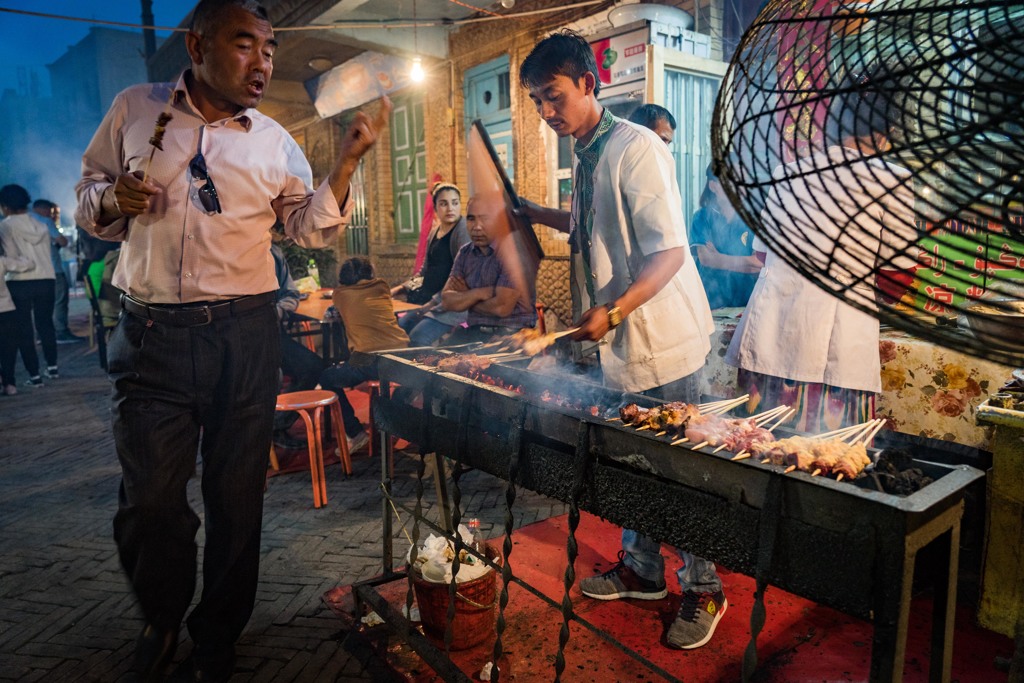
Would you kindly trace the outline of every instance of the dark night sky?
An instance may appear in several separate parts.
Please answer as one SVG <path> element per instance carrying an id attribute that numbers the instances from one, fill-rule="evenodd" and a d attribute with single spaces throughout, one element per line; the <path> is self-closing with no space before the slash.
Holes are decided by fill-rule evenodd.
<path id="1" fill-rule="evenodd" d="M 14 87 L 17 66 L 35 66 L 42 67 L 56 60 L 70 46 L 84 38 L 93 24 L 78 21 L 26 16 L 0 11 L 0 89 Z M 32 11 L 83 18 L 141 24 L 141 4 L 139 0 L 49 0 L 43 3 L 36 0 L 0 0 L 0 8 Z M 176 26 L 195 4 L 194 0 L 152 0 L 156 26 Z"/>

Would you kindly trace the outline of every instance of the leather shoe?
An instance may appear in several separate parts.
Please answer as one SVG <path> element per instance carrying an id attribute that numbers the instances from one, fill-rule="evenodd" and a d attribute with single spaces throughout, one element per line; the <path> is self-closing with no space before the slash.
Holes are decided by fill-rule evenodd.
<path id="1" fill-rule="evenodd" d="M 152 624 L 147 624 L 137 638 L 133 664 L 133 669 L 138 675 L 141 681 L 147 683 L 159 681 L 163 681 L 165 677 L 165 669 L 173 658 L 178 642 L 178 631 L 161 628 Z"/>

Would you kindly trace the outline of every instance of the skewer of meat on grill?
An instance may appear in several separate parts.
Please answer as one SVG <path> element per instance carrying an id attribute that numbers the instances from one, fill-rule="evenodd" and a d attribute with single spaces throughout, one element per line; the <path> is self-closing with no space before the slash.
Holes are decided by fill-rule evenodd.
<path id="1" fill-rule="evenodd" d="M 555 333 L 542 333 L 538 328 L 523 328 L 512 334 L 484 345 L 480 349 L 496 346 L 495 353 L 490 356 L 512 356 L 519 355 L 536 356 L 554 344 L 557 340 L 578 330 L 580 328 L 573 328 Z"/>
<path id="2" fill-rule="evenodd" d="M 837 481 L 856 478 L 872 461 L 866 450 L 866 444 L 873 438 L 885 421 L 873 420 L 864 424 L 830 433 L 834 438 L 808 437 L 796 436 L 769 443 L 755 444 L 752 449 L 754 454 L 763 457 L 762 463 L 785 466 L 784 474 L 796 470 L 807 472 L 813 476 L 835 474 Z"/>
<path id="3" fill-rule="evenodd" d="M 726 448 L 738 453 L 753 443 L 771 441 L 775 439 L 765 427 L 772 419 L 779 418 L 772 426 L 773 428 L 792 415 L 789 406 L 780 406 L 750 418 L 726 418 L 715 415 L 702 416 L 689 422 L 685 435 L 687 440 L 698 442 L 692 449 L 697 450 L 709 445 L 718 447 L 712 452 L 716 453 Z"/>
<path id="4" fill-rule="evenodd" d="M 620 408 L 619 415 L 624 424 L 636 427 L 640 430 L 654 429 L 659 432 L 673 431 L 680 434 L 691 419 L 701 414 L 697 405 L 680 402 L 673 402 L 647 409 L 634 404 L 629 404 Z"/>

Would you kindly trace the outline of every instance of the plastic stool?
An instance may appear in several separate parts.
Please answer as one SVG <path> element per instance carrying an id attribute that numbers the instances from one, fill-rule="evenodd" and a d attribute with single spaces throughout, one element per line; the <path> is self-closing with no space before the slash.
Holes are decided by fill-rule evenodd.
<path id="1" fill-rule="evenodd" d="M 322 414 L 325 406 L 329 406 L 332 417 L 332 428 L 345 475 L 351 475 L 352 471 L 346 436 L 341 428 L 342 421 L 338 397 L 334 392 L 322 390 L 310 390 L 283 394 L 277 396 L 276 411 L 295 411 L 300 415 L 306 425 L 306 429 L 313 491 L 314 507 L 318 508 L 327 503 L 326 482 L 324 467 L 322 423 Z"/>

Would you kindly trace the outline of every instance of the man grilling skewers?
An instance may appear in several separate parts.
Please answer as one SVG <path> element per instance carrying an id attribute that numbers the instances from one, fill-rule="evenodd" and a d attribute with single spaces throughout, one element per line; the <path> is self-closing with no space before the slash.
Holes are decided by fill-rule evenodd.
<path id="1" fill-rule="evenodd" d="M 558 135 L 575 137 L 577 162 L 571 212 L 543 208 L 528 202 L 522 209 L 531 219 L 569 233 L 573 253 L 571 287 L 578 328 L 574 340 L 609 341 L 600 351 L 600 363 L 606 385 L 688 403 L 698 403 L 700 372 L 708 355 L 713 324 L 706 295 L 689 252 L 672 158 L 664 142 L 650 129 L 616 118 L 596 100 L 601 87 L 593 51 L 585 39 L 569 30 L 543 39 L 521 65 L 520 80 L 543 119 Z M 677 574 L 683 591 L 682 607 L 665 636 L 669 647 L 691 649 L 709 641 L 728 604 L 713 563 L 679 550 L 684 566 Z M 582 594 L 598 599 L 661 599 L 667 595 L 660 543 L 624 528 L 619 562 L 609 572 L 581 581 Z"/>

